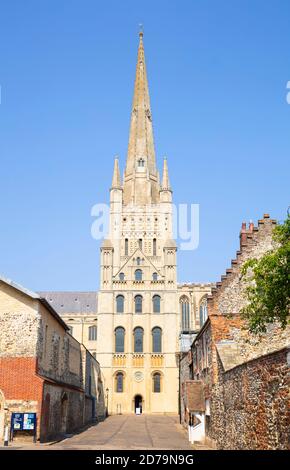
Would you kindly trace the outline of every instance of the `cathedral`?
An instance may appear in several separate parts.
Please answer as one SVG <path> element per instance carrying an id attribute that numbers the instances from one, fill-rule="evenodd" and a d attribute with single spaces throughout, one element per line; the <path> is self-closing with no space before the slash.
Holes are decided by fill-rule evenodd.
<path id="1" fill-rule="evenodd" d="M 160 178 L 155 155 L 152 120 L 142 32 L 140 32 L 127 158 L 123 180 L 121 176 L 118 159 L 115 159 L 110 194 L 110 226 L 108 235 L 101 245 L 100 288 L 98 292 L 41 292 L 67 323 L 76 339 L 84 343 L 100 363 L 109 414 L 148 413 L 177 414 L 179 410 L 179 366 L 180 354 L 189 350 L 193 339 L 206 319 L 206 295 L 211 292 L 212 284 L 177 284 L 177 245 L 173 237 L 173 205 L 167 160 L 163 161 L 162 179 Z"/>

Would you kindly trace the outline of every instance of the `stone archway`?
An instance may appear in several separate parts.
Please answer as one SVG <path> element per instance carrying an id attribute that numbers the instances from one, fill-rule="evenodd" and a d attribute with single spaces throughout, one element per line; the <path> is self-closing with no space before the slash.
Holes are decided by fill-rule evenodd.
<path id="1" fill-rule="evenodd" d="M 68 397 L 66 392 L 62 395 L 61 404 L 61 433 L 66 433 L 67 429 L 67 423 L 68 405 Z"/>
<path id="2" fill-rule="evenodd" d="M 4 437 L 5 416 L 5 400 L 3 392 L 0 389 L 0 442 L 2 442 Z"/>
<path id="3" fill-rule="evenodd" d="M 134 398 L 134 412 L 137 414 L 142 414 L 143 404 L 143 399 L 141 395 L 140 394 L 136 394 Z"/>

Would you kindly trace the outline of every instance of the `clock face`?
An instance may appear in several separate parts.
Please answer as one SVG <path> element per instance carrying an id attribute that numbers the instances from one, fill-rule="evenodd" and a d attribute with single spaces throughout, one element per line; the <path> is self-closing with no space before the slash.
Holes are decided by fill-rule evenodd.
<path id="1" fill-rule="evenodd" d="M 135 371 L 134 377 L 136 382 L 141 382 L 143 379 L 143 373 L 141 371 L 137 371 L 136 373 Z"/>

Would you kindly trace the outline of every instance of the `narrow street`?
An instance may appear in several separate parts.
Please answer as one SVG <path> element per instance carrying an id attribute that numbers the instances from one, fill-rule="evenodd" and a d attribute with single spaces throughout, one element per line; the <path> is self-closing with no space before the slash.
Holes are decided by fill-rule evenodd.
<path id="1" fill-rule="evenodd" d="M 135 415 L 118 415 L 111 416 L 104 421 L 78 434 L 76 434 L 61 441 L 51 444 L 25 444 L 16 442 L 4 449 L 39 450 L 195 450 L 202 449 L 203 446 L 194 447 L 188 442 L 186 430 L 179 424 L 179 420 L 177 416 Z"/>
<path id="2" fill-rule="evenodd" d="M 186 432 L 180 425 L 178 421 L 178 417 L 143 415 L 138 416 L 134 415 L 119 415 L 109 417 L 103 422 L 98 424 L 79 434 L 51 446 L 51 449 L 62 449 L 66 450 L 71 449 L 100 449 L 115 450 L 154 449 L 191 450 L 193 449 L 188 441 Z"/>

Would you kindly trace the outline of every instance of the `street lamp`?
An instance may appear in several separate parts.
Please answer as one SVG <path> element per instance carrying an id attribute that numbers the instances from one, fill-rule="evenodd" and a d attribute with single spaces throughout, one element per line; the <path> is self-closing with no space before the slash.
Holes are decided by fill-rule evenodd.
<path id="1" fill-rule="evenodd" d="M 108 404 L 109 392 L 109 388 L 106 388 L 106 414 L 107 418 L 109 414 L 108 411 Z"/>

